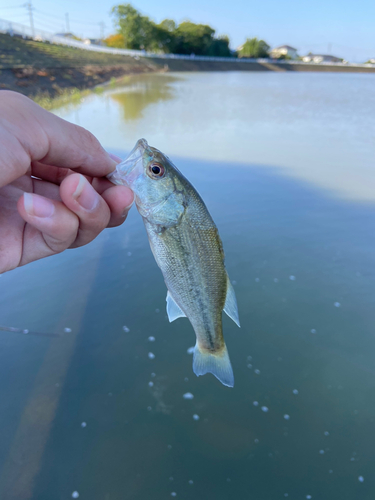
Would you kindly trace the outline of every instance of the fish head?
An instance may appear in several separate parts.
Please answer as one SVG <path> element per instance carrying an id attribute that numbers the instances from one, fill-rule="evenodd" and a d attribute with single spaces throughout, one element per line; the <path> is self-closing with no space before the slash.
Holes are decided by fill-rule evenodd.
<path id="1" fill-rule="evenodd" d="M 140 139 L 127 158 L 117 166 L 116 171 L 108 176 L 111 181 L 117 184 L 127 185 L 135 193 L 135 200 L 138 210 L 142 216 L 148 219 L 152 223 L 161 224 L 165 221 L 175 219 L 179 217 L 183 211 L 183 195 L 179 180 L 181 174 L 168 158 L 156 148 L 150 147 L 145 139 Z"/>

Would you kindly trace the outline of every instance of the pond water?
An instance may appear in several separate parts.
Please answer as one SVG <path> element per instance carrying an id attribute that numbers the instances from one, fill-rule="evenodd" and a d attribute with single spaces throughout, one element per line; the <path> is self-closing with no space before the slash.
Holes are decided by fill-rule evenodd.
<path id="1" fill-rule="evenodd" d="M 63 335 L 53 338 L 0 332 L 0 498 L 6 500 L 66 500 L 73 498 L 94 500 L 229 499 L 275 500 L 279 499 L 368 500 L 375 498 L 375 306 L 375 194 L 374 141 L 375 119 L 374 76 L 362 74 L 250 73 L 186 73 L 151 75 L 129 78 L 121 88 L 111 88 L 55 112 L 60 116 L 90 129 L 107 149 L 123 157 L 141 136 L 168 155 L 199 190 L 218 226 L 226 254 L 226 265 L 237 295 L 242 329 L 224 317 L 224 332 L 235 375 L 235 388 L 225 388 L 211 375 L 197 378 L 192 371 L 192 357 L 187 350 L 195 344 L 194 332 L 186 318 L 168 323 L 165 311 L 166 287 L 151 254 L 141 218 L 134 208 L 124 226 L 103 232 L 91 245 L 40 261 L 1 276 L 0 324 Z"/>

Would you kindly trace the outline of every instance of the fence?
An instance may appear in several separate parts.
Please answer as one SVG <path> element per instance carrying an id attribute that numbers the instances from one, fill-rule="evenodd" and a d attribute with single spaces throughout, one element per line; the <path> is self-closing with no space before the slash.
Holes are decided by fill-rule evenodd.
<path id="1" fill-rule="evenodd" d="M 0 33 L 5 33 L 12 36 L 16 35 L 29 38 L 38 41 L 48 42 L 53 44 L 64 45 L 85 50 L 136 57 L 190 60 L 228 62 L 235 64 L 254 62 L 261 63 L 284 64 L 287 62 L 288 64 L 309 65 L 314 64 L 334 66 L 369 67 L 375 67 L 375 64 L 361 64 L 338 62 L 334 63 L 330 62 L 308 63 L 293 60 L 283 61 L 267 59 L 241 58 L 218 57 L 189 55 L 167 54 L 153 53 L 139 50 L 121 49 L 106 47 L 72 39 L 64 36 L 59 36 L 43 30 L 35 29 L 25 25 L 1 19 L 0 20 Z"/>

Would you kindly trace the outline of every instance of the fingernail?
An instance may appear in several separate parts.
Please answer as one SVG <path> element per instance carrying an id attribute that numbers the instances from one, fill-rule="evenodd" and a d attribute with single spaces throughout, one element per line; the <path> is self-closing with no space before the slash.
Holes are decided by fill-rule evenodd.
<path id="1" fill-rule="evenodd" d="M 90 211 L 94 210 L 99 202 L 99 195 L 83 175 L 80 175 L 80 179 L 73 196 L 82 207 L 86 210 Z"/>
<path id="2" fill-rule="evenodd" d="M 49 200 L 41 196 L 24 192 L 24 206 L 25 210 L 29 215 L 38 217 L 43 218 L 47 218 L 52 216 L 54 212 L 55 208 L 53 203 Z"/>
<path id="3" fill-rule="evenodd" d="M 115 161 L 117 166 L 118 162 L 119 163 L 123 161 L 119 156 L 118 158 L 118 156 L 111 153 L 107 153 L 111 159 Z"/>

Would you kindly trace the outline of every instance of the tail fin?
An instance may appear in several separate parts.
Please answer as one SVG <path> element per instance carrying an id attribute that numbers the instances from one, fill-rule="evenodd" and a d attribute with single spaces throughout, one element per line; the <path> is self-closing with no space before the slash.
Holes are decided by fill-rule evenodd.
<path id="1" fill-rule="evenodd" d="M 223 385 L 230 387 L 234 387 L 234 377 L 227 349 L 225 345 L 223 351 L 219 354 L 213 354 L 203 351 L 201 351 L 197 343 L 194 350 L 193 361 L 193 371 L 198 376 L 208 373 L 212 373 Z"/>

